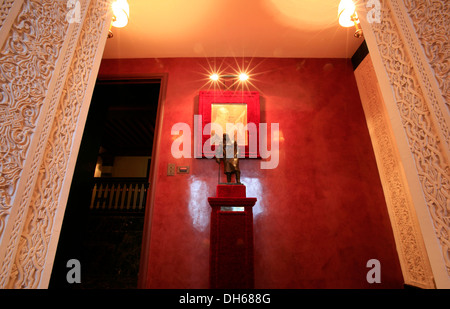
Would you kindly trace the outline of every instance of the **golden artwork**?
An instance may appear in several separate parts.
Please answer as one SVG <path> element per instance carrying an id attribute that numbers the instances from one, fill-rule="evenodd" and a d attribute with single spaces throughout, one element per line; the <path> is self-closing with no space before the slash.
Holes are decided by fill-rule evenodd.
<path id="1" fill-rule="evenodd" d="M 247 124 L 247 104 L 243 103 L 232 103 L 234 104 L 226 103 L 228 104 L 213 103 L 211 106 L 211 115 L 212 123 L 219 125 L 222 129 L 222 133 L 226 133 L 227 129 L 226 124 L 235 125 L 235 130 L 241 129 L 243 132 L 234 132 L 230 137 L 233 141 L 240 133 L 245 139 L 245 145 L 247 145 L 247 137 L 245 133 L 245 128 Z M 215 134 L 213 126 L 211 129 L 211 136 Z M 239 143 L 239 137 L 238 140 Z"/>
<path id="2" fill-rule="evenodd" d="M 247 158 L 261 158 L 258 150 L 260 117 L 259 93 L 255 91 L 200 91 L 198 99 L 198 111 L 200 116 L 196 128 L 196 132 L 202 137 L 194 139 L 195 147 L 195 154 L 200 157 L 205 157 L 210 158 L 216 155 L 215 147 L 223 142 L 223 133 L 227 133 L 232 142 L 237 141 L 240 156 Z"/>

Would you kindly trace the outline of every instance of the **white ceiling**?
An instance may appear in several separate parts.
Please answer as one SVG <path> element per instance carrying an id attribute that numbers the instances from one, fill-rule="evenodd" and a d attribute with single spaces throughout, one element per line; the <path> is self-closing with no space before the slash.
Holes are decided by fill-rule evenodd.
<path id="1" fill-rule="evenodd" d="M 350 58 L 364 39 L 353 38 L 354 28 L 342 28 L 337 21 L 337 8 L 340 0 L 128 0 L 130 7 L 130 15 L 129 24 L 124 28 L 112 28 L 114 36 L 107 40 L 103 58 L 153 58 L 176 57 L 261 57 L 324 58 Z"/>

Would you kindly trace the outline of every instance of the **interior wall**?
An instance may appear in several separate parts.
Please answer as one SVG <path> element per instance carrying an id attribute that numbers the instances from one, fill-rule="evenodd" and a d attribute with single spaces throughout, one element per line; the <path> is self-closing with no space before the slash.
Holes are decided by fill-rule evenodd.
<path id="1" fill-rule="evenodd" d="M 350 60 L 346 59 L 232 59 L 170 58 L 164 59 L 140 59 L 102 60 L 99 75 L 139 75 L 153 73 L 168 73 L 167 90 L 163 105 L 161 139 L 156 170 L 155 196 L 152 210 L 151 237 L 145 288 L 209 288 L 209 227 L 210 211 L 207 198 L 214 195 L 217 183 L 217 165 L 214 160 L 189 158 L 175 159 L 171 154 L 172 137 L 171 128 L 176 122 L 186 122 L 193 130 L 194 114 L 198 114 L 198 95 L 200 90 L 208 90 L 208 70 L 216 65 L 229 73 L 240 66 L 250 68 L 253 76 L 249 90 L 260 92 L 261 123 L 279 123 L 280 133 L 279 165 L 274 169 L 260 170 L 260 161 L 256 159 L 240 160 L 241 180 L 247 187 L 247 196 L 259 199 L 254 208 L 255 279 L 255 288 L 402 288 L 403 281 L 389 218 L 372 147 Z M 369 269 L 366 264 L 372 258 L 381 262 L 381 284 L 369 284 L 365 278 Z M 168 162 L 190 167 L 189 175 L 166 176 Z"/>

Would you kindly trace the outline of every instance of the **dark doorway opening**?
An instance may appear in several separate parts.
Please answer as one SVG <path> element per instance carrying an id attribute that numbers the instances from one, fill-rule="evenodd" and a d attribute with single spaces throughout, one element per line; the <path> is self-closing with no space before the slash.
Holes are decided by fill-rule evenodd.
<path id="1" fill-rule="evenodd" d="M 75 168 L 50 281 L 49 288 L 89 289 L 106 289 L 137 288 L 146 199 L 149 186 L 149 175 L 161 83 L 160 79 L 131 79 L 129 80 L 117 80 L 97 81 L 95 86 Z M 79 270 L 72 264 L 67 264 L 71 260 L 79 261 Z"/>

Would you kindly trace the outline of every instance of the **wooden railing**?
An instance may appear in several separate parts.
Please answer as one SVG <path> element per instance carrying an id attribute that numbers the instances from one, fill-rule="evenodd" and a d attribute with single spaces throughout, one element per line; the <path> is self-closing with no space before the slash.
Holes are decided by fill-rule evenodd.
<path id="1" fill-rule="evenodd" d="M 143 213 L 145 209 L 146 199 L 148 188 L 149 186 L 147 178 L 95 178 L 92 193 L 90 209 L 94 211 L 121 212 L 134 212 Z"/>

